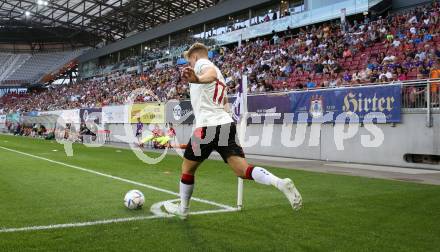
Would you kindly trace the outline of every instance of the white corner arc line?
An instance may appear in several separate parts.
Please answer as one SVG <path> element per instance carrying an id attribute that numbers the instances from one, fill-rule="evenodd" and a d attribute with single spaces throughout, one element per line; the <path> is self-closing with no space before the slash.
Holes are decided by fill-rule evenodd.
<path id="1" fill-rule="evenodd" d="M 154 214 L 152 215 L 159 216 L 168 216 L 171 215 L 161 210 L 161 208 L 164 204 L 166 202 L 175 202 L 181 200 L 179 199 L 176 199 L 172 200 L 168 200 L 155 203 L 150 207 L 150 212 Z"/>
<path id="2" fill-rule="evenodd" d="M 0 146 L 0 148 L 5 150 L 23 155 L 37 159 L 43 160 L 52 163 L 64 166 L 85 172 L 105 177 L 120 181 L 139 186 L 153 190 L 165 193 L 176 196 L 179 196 L 179 194 L 175 192 L 146 184 L 127 179 L 107 174 L 77 166 L 57 161 L 42 157 L 27 153 L 12 149 Z M 233 211 L 237 208 L 231 206 L 203 199 L 193 197 L 192 200 L 203 203 L 216 206 L 225 209 Z"/>
<path id="3" fill-rule="evenodd" d="M 170 218 L 175 217 L 172 215 L 154 215 L 150 216 L 144 216 L 124 218 L 111 219 L 96 221 L 84 222 L 74 223 L 58 224 L 42 226 L 35 226 L 15 228 L 0 228 L 0 233 L 12 233 L 16 232 L 37 231 L 42 230 L 61 229 L 68 228 L 83 227 L 101 225 L 118 223 L 138 221 L 146 220 L 151 219 Z M 200 215 L 218 213 L 222 213 L 240 211 L 237 209 L 219 209 L 217 210 L 211 210 L 191 212 L 190 215 Z"/>
<path id="4" fill-rule="evenodd" d="M 166 202 L 174 203 L 175 202 L 180 201 L 180 199 L 172 199 L 174 200 L 169 200 L 158 202 L 154 204 L 150 207 L 150 211 L 154 216 L 161 217 L 170 217 L 174 216 L 174 215 L 163 212 L 161 208 L 164 204 Z M 193 215 L 200 215 L 213 213 L 232 212 L 236 211 L 240 211 L 240 209 L 236 208 L 232 209 L 220 209 L 206 210 L 191 212 L 188 214 Z"/>

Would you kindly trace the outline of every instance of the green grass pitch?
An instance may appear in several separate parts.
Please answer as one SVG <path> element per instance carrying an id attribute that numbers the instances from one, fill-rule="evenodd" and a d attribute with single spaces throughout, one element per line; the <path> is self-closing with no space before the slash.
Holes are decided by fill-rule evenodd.
<path id="1" fill-rule="evenodd" d="M 181 157 L 169 155 L 157 165 L 147 165 L 138 160 L 130 150 L 120 150 L 113 148 L 88 148 L 79 144 L 74 146 L 74 157 L 67 157 L 63 151 L 63 146 L 55 142 L 26 138 L 0 135 L 0 251 L 437 251 L 440 247 L 440 187 L 436 186 L 275 168 L 267 168 L 278 176 L 292 178 L 303 195 L 304 208 L 297 212 L 293 211 L 282 194 L 273 188 L 245 181 L 244 208 L 241 212 L 228 212 L 194 215 L 185 221 L 174 218 L 160 218 L 148 219 L 151 205 L 164 200 L 177 199 L 175 195 L 131 184 L 127 182 L 72 168 L 61 163 L 74 166 L 175 192 L 178 191 Z M 201 166 L 196 177 L 195 197 L 231 206 L 236 203 L 237 181 L 231 170 L 222 162 L 210 160 Z M 132 221 L 87 226 L 8 232 L 4 230 L 71 223 L 83 223 L 137 217 Z M 139 189 L 146 195 L 146 204 L 142 210 L 130 211 L 123 206 L 123 196 L 129 189 Z M 216 210 L 220 207 L 200 202 L 192 202 L 192 211 Z M 39 159 L 22 153 L 44 158 Z"/>

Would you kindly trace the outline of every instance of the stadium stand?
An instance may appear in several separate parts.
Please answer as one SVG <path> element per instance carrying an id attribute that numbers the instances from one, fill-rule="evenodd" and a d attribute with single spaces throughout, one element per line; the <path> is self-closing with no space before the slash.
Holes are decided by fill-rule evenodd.
<path id="1" fill-rule="evenodd" d="M 122 60 L 115 64 L 104 65 L 93 69 L 89 69 L 81 72 L 84 78 L 89 78 L 97 76 L 104 76 L 116 71 L 122 71 L 128 68 L 138 66 L 136 65 L 142 64 L 148 66 L 155 66 L 159 62 L 163 61 L 167 62 L 171 61 L 175 61 L 182 56 L 183 53 L 188 46 L 189 45 L 196 42 L 201 42 L 209 46 L 215 46 L 215 41 L 211 39 L 189 38 L 183 38 L 179 40 L 179 44 L 164 45 L 153 48 L 146 47 L 145 51 L 142 55 L 130 57 Z"/>
<path id="2" fill-rule="evenodd" d="M 232 48 L 221 47 L 212 59 L 220 67 L 227 78 L 227 83 L 233 92 L 243 73 L 249 75 L 250 93 L 331 87 L 392 82 L 428 78 L 431 70 L 438 67 L 437 60 L 440 55 L 440 29 L 439 20 L 440 12 L 438 3 L 402 11 L 372 20 L 368 16 L 348 23 L 342 28 L 336 21 L 301 28 L 297 31 L 289 30 L 275 34 L 270 38 L 258 38 L 252 41 L 245 41 L 243 45 Z M 56 110 L 83 107 L 97 107 L 113 104 L 123 104 L 129 93 L 139 87 L 149 87 L 162 100 L 188 98 L 188 85 L 181 82 L 179 70 L 182 66 L 178 65 L 161 68 L 149 67 L 139 74 L 129 74 L 114 70 L 126 66 L 135 65 L 146 60 L 157 59 L 163 56 L 163 52 L 155 52 L 123 61 L 114 65 L 102 66 L 99 77 L 84 80 L 69 86 L 53 86 L 43 92 L 35 93 L 20 99 L 11 99 L 7 94 L 0 102 L 6 111 Z M 39 61 L 38 57 L 31 57 L 21 64 L 22 69 L 30 69 Z M 16 70 L 16 74 L 8 75 L 10 79 L 16 77 L 25 78 L 33 75 Z M 148 96 L 137 97 L 137 101 L 150 101 L 154 97 Z M 2 61 L 19 56 L 1 56 Z M 52 58 L 41 56 L 41 61 L 48 61 Z M 31 70 L 34 75 L 41 70 Z M 16 66 L 23 59 L 16 59 Z M 176 49 L 181 50 L 182 46 Z"/>
<path id="3" fill-rule="evenodd" d="M 27 54 L 5 54 L 1 56 L 0 56 L 3 60 L 2 59 L 2 64 L 0 70 L 0 82 L 2 82 L 9 78 L 12 74 L 20 69 L 20 68 L 31 56 Z"/>
<path id="4" fill-rule="evenodd" d="M 54 71 L 82 54 L 87 49 L 79 49 L 79 50 L 60 52 L 25 54 L 10 54 L 0 53 L 0 65 L 2 66 L 0 69 L 0 81 L 5 83 L 22 82 L 33 83 L 41 79 L 45 75 Z"/>

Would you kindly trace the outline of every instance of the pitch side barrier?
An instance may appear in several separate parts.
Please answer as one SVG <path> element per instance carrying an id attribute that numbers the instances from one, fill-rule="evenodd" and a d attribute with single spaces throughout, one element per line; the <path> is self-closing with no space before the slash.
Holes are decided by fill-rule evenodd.
<path id="1" fill-rule="evenodd" d="M 439 112 L 439 79 L 426 79 L 424 80 L 383 83 L 374 83 L 344 86 L 333 88 L 321 88 L 296 90 L 285 92 L 267 92 L 259 94 L 251 94 L 247 96 L 248 124 L 262 124 L 267 123 L 282 124 L 288 122 L 296 123 L 301 122 L 311 123 L 316 122 L 325 122 L 330 123 L 347 122 L 351 115 L 359 118 L 359 122 L 363 123 L 365 119 L 371 119 L 371 115 L 382 114 L 382 121 L 372 118 L 374 123 L 401 123 L 401 112 L 409 112 L 426 113 L 426 123 L 427 127 L 432 127 L 432 113 Z M 179 124 L 193 124 L 193 116 L 186 116 L 192 113 L 190 101 L 171 101 L 167 103 L 166 112 L 167 122 Z M 346 113 L 348 117 L 337 120 L 338 115 Z M 234 103 L 236 97 L 230 97 L 229 102 Z"/>
<path id="2" fill-rule="evenodd" d="M 321 88 L 309 90 L 295 90 L 287 92 L 275 92 L 260 94 L 244 95 L 248 109 L 240 112 L 246 135 L 254 137 L 245 140 L 258 140 L 255 144 L 247 148 L 248 153 L 321 160 L 348 161 L 362 163 L 370 163 L 388 165 L 419 166 L 419 164 L 410 164 L 402 158 L 414 153 L 429 156 L 438 156 L 438 140 L 438 119 L 440 115 L 439 102 L 439 88 L 440 79 L 346 86 L 335 88 Z M 143 133 L 146 137 L 156 125 L 165 130 L 172 124 L 176 131 L 176 144 L 186 144 L 192 132 L 194 118 L 190 101 L 176 101 L 108 106 L 100 108 L 67 110 L 29 113 L 19 116 L 15 113 L 6 116 L 6 124 L 9 120 L 15 124 L 25 121 L 35 123 L 49 123 L 46 128 L 55 131 L 56 140 L 65 145 L 65 149 L 73 151 L 71 147 L 74 141 L 78 141 L 81 124 L 86 124 L 89 129 L 96 133 L 97 137 L 89 136 L 80 140 L 91 147 L 98 147 L 110 142 L 128 143 L 140 157 L 144 153 L 137 146 L 139 139 L 135 137 L 136 123 L 140 120 L 144 125 Z M 356 153 L 369 153 L 377 158 L 371 161 Z M 236 104 L 237 96 L 229 98 L 229 104 Z M 273 146 L 292 146 L 301 148 L 277 148 Z M 391 157 L 381 153 L 399 153 Z M 374 148 L 368 145 L 372 143 L 376 144 Z M 156 159 L 146 161 L 156 163 Z"/>
<path id="3" fill-rule="evenodd" d="M 284 123 L 284 115 L 292 116 L 292 123 L 298 122 L 296 115 L 307 114 L 306 121 L 310 123 L 314 119 L 320 118 L 332 111 L 333 116 L 327 116 L 327 122 L 338 122 L 335 117 L 340 113 L 357 114 L 361 122 L 365 115 L 371 112 L 379 112 L 385 114 L 386 123 L 400 123 L 400 112 L 418 112 L 426 113 L 426 123 L 428 127 L 432 126 L 432 113 L 439 112 L 439 105 L 440 79 L 425 79 L 412 81 L 381 83 L 371 83 L 330 88 L 303 89 L 284 92 L 267 92 L 259 94 L 249 94 L 247 103 L 248 111 L 248 124 L 259 124 L 272 120 L 276 124 Z M 6 115 L 0 115 L 0 124 L 15 123 L 23 122 L 48 124 L 48 128 L 57 128 L 55 124 L 69 124 L 78 125 L 82 122 L 93 122 L 97 124 L 136 124 L 139 117 L 144 124 L 163 124 L 167 123 L 182 124 L 192 124 L 194 120 L 190 100 L 179 101 L 172 100 L 165 103 L 161 102 L 153 102 L 138 104 L 67 110 L 33 112 L 22 114 L 13 113 Z M 236 98 L 229 96 L 229 103 L 233 104 Z M 60 116 L 62 120 L 58 120 Z M 99 130 L 107 130 L 103 128 Z"/>

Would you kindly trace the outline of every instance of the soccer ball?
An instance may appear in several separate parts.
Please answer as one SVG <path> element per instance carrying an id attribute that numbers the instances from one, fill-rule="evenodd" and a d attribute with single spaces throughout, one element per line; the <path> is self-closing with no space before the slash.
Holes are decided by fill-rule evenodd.
<path id="1" fill-rule="evenodd" d="M 145 197 L 144 197 L 143 193 L 138 190 L 129 190 L 131 191 L 127 192 L 124 198 L 124 205 L 129 209 L 141 209 L 145 201 Z"/>

